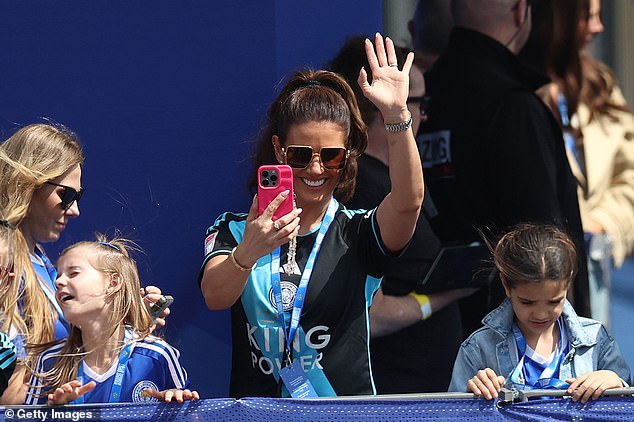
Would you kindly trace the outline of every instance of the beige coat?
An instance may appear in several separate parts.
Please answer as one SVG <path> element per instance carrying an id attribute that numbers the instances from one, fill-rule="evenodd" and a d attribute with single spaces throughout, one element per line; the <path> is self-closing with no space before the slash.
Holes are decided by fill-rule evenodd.
<path id="1" fill-rule="evenodd" d="M 618 267 L 631 252 L 634 246 L 634 117 L 631 113 L 617 112 L 619 121 L 615 122 L 605 116 L 596 116 L 592 122 L 588 124 L 589 110 L 585 105 L 580 105 L 577 114 L 577 121 L 583 133 L 586 175 L 583 174 L 572 154 L 568 154 L 571 169 L 579 184 L 578 192 L 582 222 L 585 229 L 590 218 L 600 223 L 613 241 L 614 264 Z M 612 97 L 621 104 L 626 102 L 620 90 L 616 88 Z"/>

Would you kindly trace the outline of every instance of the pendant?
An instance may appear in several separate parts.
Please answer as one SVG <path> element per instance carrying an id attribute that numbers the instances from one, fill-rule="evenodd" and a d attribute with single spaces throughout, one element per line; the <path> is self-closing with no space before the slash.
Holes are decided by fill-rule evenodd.
<path id="1" fill-rule="evenodd" d="M 284 273 L 288 275 L 300 275 L 301 277 L 301 272 L 296 262 L 292 261 L 293 262 L 288 262 L 281 267 Z"/>

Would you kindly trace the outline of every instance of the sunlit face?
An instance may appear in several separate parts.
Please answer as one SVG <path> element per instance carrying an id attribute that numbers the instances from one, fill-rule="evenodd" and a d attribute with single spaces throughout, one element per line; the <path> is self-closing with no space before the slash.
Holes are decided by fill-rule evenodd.
<path id="1" fill-rule="evenodd" d="M 58 240 L 62 231 L 65 229 L 69 219 L 79 216 L 80 212 L 76 201 L 72 204 L 68 210 L 62 209 L 61 205 L 64 188 L 47 184 L 44 184 L 34 192 L 30 205 L 28 215 L 20 226 L 23 233 L 29 242 L 34 243 L 41 243 L 52 242 Z M 54 180 L 55 183 L 71 187 L 77 190 L 81 189 L 81 166 L 77 164 L 61 176 Z"/>
<path id="2" fill-rule="evenodd" d="M 423 74 L 420 68 L 414 65 L 411 69 L 409 75 L 410 79 L 409 83 L 408 108 L 412 116 L 412 129 L 414 134 L 417 134 L 421 123 L 420 100 L 425 95 L 425 84 Z M 416 101 L 409 100 L 410 99 L 416 99 Z"/>
<path id="3" fill-rule="evenodd" d="M 81 327 L 85 323 L 101 319 L 107 314 L 109 307 L 107 297 L 113 287 L 112 276 L 99 271 L 91 264 L 96 258 L 96 253 L 91 247 L 79 246 L 70 250 L 61 256 L 57 264 L 58 277 L 55 282 L 57 289 L 56 297 L 64 314 L 65 319 L 74 325 Z"/>
<path id="4" fill-rule="evenodd" d="M 504 283 L 506 295 L 511 301 L 518 326 L 526 338 L 540 335 L 549 331 L 553 326 L 562 313 L 567 291 L 566 283 L 564 281 L 552 280 L 548 280 L 538 283 L 518 283 L 515 287 L 510 288 Z"/>
<path id="5" fill-rule="evenodd" d="M 319 156 L 315 154 L 307 167 L 303 169 L 293 168 L 294 181 L 294 188 L 297 206 L 308 210 L 314 207 L 320 210 L 326 208 L 340 179 L 342 170 L 331 170 L 323 167 Z M 319 152 L 322 147 L 345 147 L 346 133 L 339 125 L 331 122 L 307 122 L 290 126 L 287 133 L 284 146 L 296 145 L 301 146 L 311 146 L 314 152 Z M 279 138 L 274 135 L 273 140 L 278 160 L 283 163 L 283 156 Z"/>
<path id="6" fill-rule="evenodd" d="M 601 18 L 601 0 L 589 0 L 589 8 L 587 20 L 586 19 L 582 19 L 579 24 L 579 35 L 581 39 L 582 47 L 586 47 L 595 37 L 604 31 L 604 27 Z"/>

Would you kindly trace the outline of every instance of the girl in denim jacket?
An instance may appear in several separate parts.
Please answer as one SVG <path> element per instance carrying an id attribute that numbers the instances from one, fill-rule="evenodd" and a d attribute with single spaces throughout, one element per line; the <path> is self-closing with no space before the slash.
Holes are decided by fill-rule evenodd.
<path id="1" fill-rule="evenodd" d="M 627 387 L 631 376 L 630 369 L 620 352 L 619 347 L 600 322 L 578 316 L 566 298 L 570 284 L 575 277 L 577 257 L 574 245 L 567 235 L 555 226 L 524 224 L 516 227 L 500 239 L 493 251 L 493 258 L 508 299 L 484 318 L 484 325 L 463 342 L 456 359 L 449 391 L 467 391 L 490 400 L 497 397 L 502 386 L 519 389 L 566 389 L 574 401 L 585 402 L 590 399 L 597 399 L 606 389 Z"/>

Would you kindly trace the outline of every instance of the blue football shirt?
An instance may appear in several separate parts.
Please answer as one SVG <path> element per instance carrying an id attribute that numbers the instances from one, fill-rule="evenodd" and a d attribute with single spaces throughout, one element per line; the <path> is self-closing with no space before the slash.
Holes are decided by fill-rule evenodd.
<path id="1" fill-rule="evenodd" d="M 159 391 L 173 388 L 182 389 L 189 388 L 189 380 L 186 372 L 179 362 L 180 352 L 162 339 L 151 336 L 143 340 L 135 341 L 133 347 L 131 355 L 127 363 L 119 402 L 137 402 L 158 401 L 145 393 L 149 387 Z M 118 363 L 118 359 L 109 370 L 102 374 L 98 374 L 91 370 L 82 360 L 83 370 L 83 383 L 94 381 L 98 384 L 94 389 L 83 396 L 84 403 L 108 403 Z M 48 389 L 37 376 L 32 375 L 29 384 L 25 404 L 46 404 Z M 35 366 L 35 373 L 42 373 L 48 371 L 52 368 L 65 344 L 65 340 L 48 349 L 40 355 Z"/>

